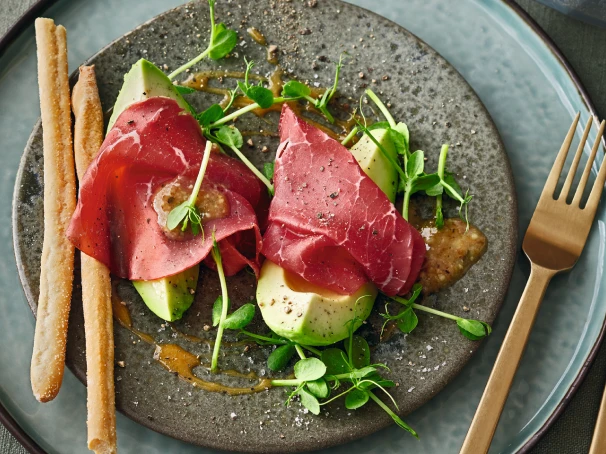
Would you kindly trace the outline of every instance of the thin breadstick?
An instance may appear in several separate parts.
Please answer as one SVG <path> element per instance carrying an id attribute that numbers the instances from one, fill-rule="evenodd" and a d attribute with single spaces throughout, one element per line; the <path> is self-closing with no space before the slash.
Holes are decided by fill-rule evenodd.
<path id="1" fill-rule="evenodd" d="M 66 30 L 61 26 L 56 27 L 52 20 L 39 18 L 35 21 L 38 64 L 38 73 L 43 134 L 44 162 L 44 235 L 41 266 L 40 287 L 31 370 L 31 380 L 34 396 L 41 402 L 51 401 L 58 394 L 63 378 L 67 331 L 72 289 L 74 258 L 74 248 L 65 234 L 76 205 L 76 187 L 71 132 L 71 119 L 66 37 Z"/>
<path id="2" fill-rule="evenodd" d="M 88 396 L 88 448 L 98 454 L 112 454 L 117 452 L 114 382 L 114 347 L 110 271 L 104 264 L 85 254 L 81 254 L 82 299 L 85 325 Z M 72 99 L 72 108 L 75 116 L 74 137 L 75 159 L 78 179 L 82 179 L 88 167 L 101 147 L 103 139 L 103 115 L 96 82 L 94 66 L 80 66 L 79 79 L 73 90 Z"/>

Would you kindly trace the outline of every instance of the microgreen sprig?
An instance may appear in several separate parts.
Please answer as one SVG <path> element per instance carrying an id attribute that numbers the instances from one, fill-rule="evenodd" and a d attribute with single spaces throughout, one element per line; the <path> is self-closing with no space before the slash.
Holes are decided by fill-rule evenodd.
<path id="1" fill-rule="evenodd" d="M 404 123 L 397 123 L 385 105 L 373 91 L 368 88 L 365 93 L 377 106 L 388 122 L 374 123 L 370 128 L 358 122 L 357 128 L 368 136 L 371 140 L 380 150 L 397 172 L 400 178 L 398 187 L 403 196 L 402 215 L 408 221 L 409 204 L 411 196 L 415 193 L 423 191 L 429 196 L 436 197 L 436 227 L 443 228 L 442 198 L 444 193 L 459 202 L 459 216 L 465 220 L 469 229 L 469 223 L 467 213 L 467 207 L 472 198 L 468 193 L 463 194 L 453 175 L 446 171 L 446 161 L 448 150 L 448 145 L 443 145 L 440 154 L 437 173 L 426 174 L 424 170 L 424 152 L 420 149 L 411 154 L 409 146 L 409 134 L 408 129 Z M 398 155 L 402 161 L 401 165 L 390 155 L 371 133 L 372 129 L 387 128 Z"/>
<path id="2" fill-rule="evenodd" d="M 334 118 L 327 108 L 328 104 L 336 92 L 338 85 L 339 77 L 342 66 L 342 54 L 336 67 L 335 79 L 331 88 L 325 91 L 321 98 L 316 99 L 311 96 L 311 91 L 310 87 L 296 80 L 292 80 L 285 84 L 283 88 L 282 95 L 293 99 L 304 99 L 312 104 L 323 113 L 326 118 L 332 123 L 334 123 Z"/>
<path id="3" fill-rule="evenodd" d="M 227 28 L 224 23 L 215 24 L 215 20 L 214 9 L 216 0 L 208 0 L 210 12 L 210 21 L 211 21 L 209 45 L 203 52 L 193 59 L 178 68 L 168 75 L 169 79 L 173 79 L 179 74 L 196 64 L 207 56 L 214 60 L 218 60 L 224 57 L 231 52 L 237 43 L 238 37 L 236 32 Z"/>
<path id="4" fill-rule="evenodd" d="M 218 297 L 213 306 L 212 315 L 213 326 L 218 327 L 216 339 L 214 344 L 211 362 L 211 371 L 215 373 L 218 369 L 218 358 L 223 335 L 225 329 L 231 329 L 238 330 L 242 329 L 251 322 L 255 314 L 255 306 L 251 303 L 246 303 L 229 315 L 230 304 L 220 248 L 216 240 L 214 230 L 212 236 L 213 245 L 211 253 L 216 265 L 221 287 L 222 294 Z"/>
<path id="5" fill-rule="evenodd" d="M 418 318 L 414 310 L 421 311 L 435 315 L 455 321 L 462 335 L 471 340 L 479 340 L 489 335 L 492 331 L 491 327 L 488 323 L 477 320 L 467 319 L 450 314 L 419 304 L 415 302 L 420 294 L 422 289 L 420 284 L 415 284 L 412 290 L 412 294 L 409 299 L 397 296 L 387 297 L 391 300 L 401 304 L 404 307 L 395 315 L 390 315 L 387 303 L 385 307 L 386 312 L 380 315 L 386 319 L 381 332 L 389 322 L 395 322 L 397 327 L 404 333 L 410 333 L 418 326 Z"/>
<path id="6" fill-rule="evenodd" d="M 396 386 L 393 381 L 384 379 L 379 373 L 379 369 L 388 369 L 384 364 L 370 364 L 370 349 L 365 339 L 354 334 L 355 329 L 361 321 L 357 316 L 349 322 L 349 336 L 344 342 L 344 349 L 331 347 L 317 353 L 318 358 L 305 356 L 300 346 L 295 345 L 293 350 L 292 346 L 285 344 L 277 348 L 274 353 L 281 351 L 280 356 L 290 355 L 289 360 L 296 351 L 301 358 L 294 366 L 295 379 L 282 379 L 272 380 L 272 386 L 291 386 L 295 388 L 289 395 L 286 404 L 290 403 L 294 397 L 298 396 L 302 405 L 315 415 L 319 414 L 321 407 L 341 397 L 345 397 L 345 408 L 352 410 L 362 407 L 371 399 L 390 415 L 396 424 L 418 438 L 418 434 L 409 426 L 386 404 L 372 391 L 376 389 L 385 393 L 397 409 L 397 404 L 386 388 Z M 331 397 L 331 393 L 341 389 L 342 385 L 346 386 L 344 390 Z"/>
<path id="7" fill-rule="evenodd" d="M 446 144 L 442 146 L 439 158 L 438 169 L 437 174 L 440 180 L 438 184 L 426 190 L 426 194 L 437 197 L 436 206 L 436 226 L 440 229 L 443 225 L 442 202 L 442 197 L 444 192 L 450 197 L 459 202 L 459 216 L 467 222 L 467 228 L 469 228 L 468 211 L 468 205 L 473 196 L 469 195 L 468 191 L 463 195 L 460 187 L 452 174 L 446 171 L 446 162 L 449 146 Z"/>
<path id="8" fill-rule="evenodd" d="M 167 229 L 172 230 L 182 224 L 181 230 L 185 231 L 189 224 L 193 234 L 196 235 L 201 232 L 203 233 L 202 220 L 201 214 L 196 205 L 197 198 L 204 178 L 210 157 L 212 143 L 207 141 L 198 175 L 193 188 L 192 192 L 187 200 L 171 210 L 167 218 Z"/>
<path id="9" fill-rule="evenodd" d="M 254 101 L 260 108 L 265 109 L 270 108 L 274 103 L 274 97 L 272 91 L 262 86 L 261 80 L 258 85 L 253 85 L 249 84 L 249 76 L 250 70 L 254 67 L 255 63 L 244 58 L 244 60 L 247 66 L 246 68 L 244 81 L 238 81 L 238 86 L 242 92 L 250 99 Z"/>

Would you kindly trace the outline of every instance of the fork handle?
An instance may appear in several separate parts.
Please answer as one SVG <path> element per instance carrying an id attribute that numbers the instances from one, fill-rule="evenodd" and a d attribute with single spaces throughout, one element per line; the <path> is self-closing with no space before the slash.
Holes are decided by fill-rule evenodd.
<path id="1" fill-rule="evenodd" d="M 599 412 L 594 431 L 593 436 L 592 442 L 590 447 L 589 454 L 603 454 L 606 450 L 606 389 L 603 395 Z"/>
<path id="2" fill-rule="evenodd" d="M 462 447 L 460 454 L 484 454 L 488 452 L 493 437 L 513 380 L 532 328 L 537 313 L 547 287 L 555 272 L 532 263 L 530 276 L 505 337 L 494 366 L 474 417 Z"/>

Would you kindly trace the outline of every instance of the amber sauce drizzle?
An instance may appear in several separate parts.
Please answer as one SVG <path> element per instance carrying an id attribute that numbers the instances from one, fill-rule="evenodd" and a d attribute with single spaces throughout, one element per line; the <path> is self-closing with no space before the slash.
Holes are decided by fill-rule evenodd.
<path id="1" fill-rule="evenodd" d="M 222 107 L 226 107 L 230 100 L 230 92 L 229 88 L 218 87 L 210 83 L 214 80 L 218 80 L 221 84 L 226 79 L 244 79 L 245 72 L 229 71 L 205 70 L 191 75 L 187 80 L 183 81 L 182 85 L 203 92 L 218 95 L 223 97 L 219 103 Z M 268 82 L 268 87 L 273 93 L 274 97 L 280 97 L 284 83 L 283 79 L 284 71 L 279 65 L 277 58 L 277 52 L 269 46 L 268 51 L 268 62 L 274 64 L 275 68 L 268 78 L 253 73 L 249 74 L 249 80 Z M 355 115 L 349 115 L 348 120 L 335 119 L 335 125 L 340 132 L 335 131 L 326 125 L 305 116 L 306 122 L 321 130 L 334 139 L 342 141 L 356 124 L 356 121 L 363 121 L 362 117 Z M 297 101 L 287 103 L 299 117 L 303 112 L 320 113 L 311 103 L 301 103 Z M 247 31 L 254 41 L 264 46 L 268 44 L 265 37 L 258 29 L 251 27 Z M 263 117 L 270 112 L 281 112 L 282 105 L 277 103 L 266 109 L 256 109 L 251 112 L 259 117 Z M 240 96 L 232 103 L 235 108 L 246 107 L 254 102 L 244 96 Z M 325 88 L 310 87 L 312 97 L 317 98 L 325 92 Z M 247 130 L 245 135 L 250 135 L 278 136 L 272 132 L 257 133 Z M 337 108 L 349 114 L 349 108 L 343 105 L 335 104 Z M 355 137 L 350 144 L 356 143 Z"/>
<path id="2" fill-rule="evenodd" d="M 249 387 L 228 387 L 218 383 L 204 380 L 200 378 L 193 373 L 193 369 L 201 365 L 200 359 L 195 355 L 179 346 L 175 344 L 164 344 L 162 345 L 157 345 L 154 354 L 154 358 L 171 373 L 176 373 L 184 380 L 189 382 L 195 387 L 211 392 L 220 392 L 232 395 L 240 395 L 256 393 L 269 389 L 271 386 L 271 379 L 261 379 L 256 385 Z M 222 371 L 223 374 L 245 378 L 253 379 L 257 378 L 254 373 L 248 374 L 242 374 L 237 371 Z"/>
<path id="3" fill-rule="evenodd" d="M 265 37 L 258 29 L 254 27 L 247 28 L 247 32 L 252 39 L 259 44 L 263 46 L 267 45 L 267 41 Z"/>
<path id="4" fill-rule="evenodd" d="M 195 375 L 193 370 L 200 366 L 210 369 L 210 365 L 204 365 L 198 356 L 175 344 L 158 344 L 152 336 L 137 329 L 133 326 L 132 319 L 128 307 L 119 296 L 117 285 L 112 285 L 112 307 L 114 317 L 118 323 L 147 344 L 155 346 L 154 359 L 170 372 L 176 374 L 182 379 L 190 383 L 195 387 L 211 392 L 218 392 L 233 395 L 251 394 L 263 391 L 271 387 L 271 379 L 267 378 L 260 379 L 255 372 L 244 373 L 236 370 L 221 370 L 219 374 L 250 380 L 257 380 L 257 384 L 249 387 L 233 387 L 224 385 L 220 383 L 205 380 Z M 179 336 L 193 343 L 203 342 L 211 346 L 214 342 L 186 334 L 179 331 L 170 324 L 172 330 Z M 247 345 L 246 341 L 228 343 L 224 342 L 226 346 L 234 346 Z"/>

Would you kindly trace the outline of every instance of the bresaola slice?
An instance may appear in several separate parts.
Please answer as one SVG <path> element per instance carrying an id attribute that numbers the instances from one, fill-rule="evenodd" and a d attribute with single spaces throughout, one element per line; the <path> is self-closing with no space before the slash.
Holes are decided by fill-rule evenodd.
<path id="1" fill-rule="evenodd" d="M 157 97 L 134 104 L 122 113 L 107 136 L 97 157 L 92 163 L 80 184 L 78 204 L 69 227 L 68 236 L 77 248 L 107 265 L 115 275 L 132 280 L 152 280 L 176 274 L 202 261 L 208 256 L 212 246 L 211 234 L 213 230 L 220 245 L 226 274 L 232 275 L 248 264 L 257 272 L 261 237 L 256 213 L 263 217 L 268 203 L 266 190 L 260 181 L 239 161 L 218 153 L 211 154 L 202 189 L 220 191 L 228 203 L 227 216 L 207 221 L 204 225 L 204 236 L 185 235 L 184 239 L 170 239 L 158 223 L 158 216 L 153 205 L 154 196 L 161 187 L 178 177 L 186 182 L 194 182 L 200 166 L 205 143 L 196 120 L 170 99 Z"/>
<path id="2" fill-rule="evenodd" d="M 281 144 L 277 152 L 274 177 L 275 195 L 270 207 L 268 228 L 264 235 L 262 252 L 269 260 L 315 284 L 342 294 L 352 294 L 369 279 L 387 295 L 403 294 L 410 290 L 418 275 L 425 256 L 425 245 L 421 236 L 398 212 L 378 186 L 366 175 L 346 148 L 323 132 L 299 119 L 289 107 L 284 105 L 280 121 Z"/>

